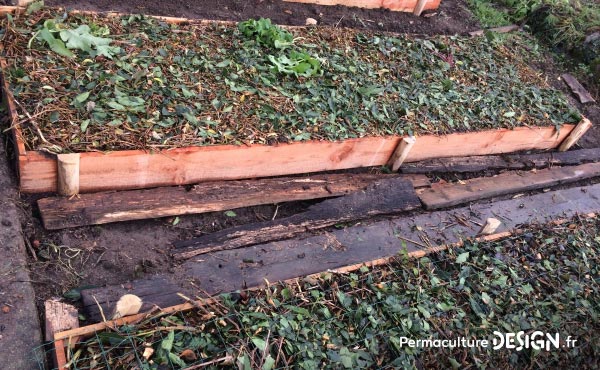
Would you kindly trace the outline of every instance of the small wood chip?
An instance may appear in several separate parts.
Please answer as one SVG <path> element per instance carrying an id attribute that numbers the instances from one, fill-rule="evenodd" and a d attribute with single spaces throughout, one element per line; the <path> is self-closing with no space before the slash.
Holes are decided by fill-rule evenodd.
<path id="1" fill-rule="evenodd" d="M 142 300 L 135 295 L 131 294 L 127 294 L 122 296 L 119 300 L 116 305 L 114 314 L 112 318 L 115 319 L 131 315 L 137 314 L 142 306 Z"/>
<path id="2" fill-rule="evenodd" d="M 317 20 L 313 18 L 307 18 L 306 21 L 306 25 L 308 26 L 317 25 Z"/>
<path id="3" fill-rule="evenodd" d="M 496 231 L 501 225 L 503 223 L 499 220 L 495 218 L 488 218 L 479 233 L 479 235 L 490 235 L 496 232 Z"/>

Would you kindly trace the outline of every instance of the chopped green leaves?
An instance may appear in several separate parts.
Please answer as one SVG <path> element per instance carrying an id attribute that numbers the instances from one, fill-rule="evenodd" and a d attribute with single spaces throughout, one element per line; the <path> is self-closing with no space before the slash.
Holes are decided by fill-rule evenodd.
<path id="1" fill-rule="evenodd" d="M 320 61 L 304 52 L 292 51 L 289 56 L 283 54 L 278 57 L 271 55 L 268 56 L 269 61 L 273 64 L 272 70 L 278 73 L 288 74 L 292 74 L 296 76 L 307 77 L 315 76 L 322 73 Z"/>
<path id="2" fill-rule="evenodd" d="M 261 18 L 258 20 L 251 19 L 238 24 L 238 28 L 243 35 L 248 38 L 254 39 L 261 45 L 271 48 L 282 49 L 293 44 L 293 35 L 289 32 L 276 25 L 272 24 L 270 19 Z"/>
<path id="3" fill-rule="evenodd" d="M 334 29 L 326 30 L 318 28 L 286 30 L 266 20 L 251 20 L 234 27 L 222 24 L 178 25 L 176 34 L 171 25 L 141 16 L 96 19 L 83 15 L 70 14 L 64 21 L 61 13 L 48 13 L 50 20 L 33 25 L 26 22 L 27 17 L 17 17 L 15 26 L 34 33 L 29 49 L 9 48 L 4 50 L 23 50 L 9 57 L 9 82 L 15 93 L 38 97 L 23 101 L 34 112 L 39 101 L 54 108 L 43 110 L 37 120 L 53 125 L 41 125 L 47 140 L 70 151 L 111 150 L 138 148 L 254 143 L 266 144 L 307 140 L 341 140 L 365 136 L 437 134 L 531 125 L 554 125 L 576 122 L 579 118 L 559 92 L 550 88 L 529 66 L 522 56 L 523 40 L 519 34 L 503 36 L 502 42 L 491 44 L 483 38 L 390 36 Z M 50 82 L 37 77 L 41 70 L 57 70 L 57 80 Z M 40 143 L 35 133 L 24 130 L 30 146 L 36 148 Z M 22 42 L 25 34 L 3 42 Z M 109 30 L 119 30 L 120 34 L 109 36 Z M 52 111 L 60 112 L 60 119 L 50 115 Z"/>
<path id="4" fill-rule="evenodd" d="M 59 54 L 71 58 L 75 57 L 71 50 L 81 50 L 93 56 L 102 55 L 108 58 L 113 58 L 114 55 L 120 51 L 120 47 L 112 47 L 108 45 L 114 40 L 107 38 L 97 37 L 91 34 L 91 30 L 89 26 L 84 24 L 74 29 L 69 28 L 65 25 L 52 20 L 46 20 L 41 28 L 32 39 L 38 37 L 47 43 L 51 50 Z M 28 46 L 31 47 L 31 39 Z"/>

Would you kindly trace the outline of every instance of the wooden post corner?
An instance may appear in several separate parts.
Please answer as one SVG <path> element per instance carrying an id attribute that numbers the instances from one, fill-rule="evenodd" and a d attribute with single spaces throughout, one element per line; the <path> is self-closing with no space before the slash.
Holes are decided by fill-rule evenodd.
<path id="1" fill-rule="evenodd" d="M 426 4 L 427 4 L 428 0 L 418 0 L 415 6 L 413 13 L 416 16 L 420 16 L 424 9 Z"/>
<path id="2" fill-rule="evenodd" d="M 80 153 L 72 153 L 68 154 L 57 154 L 58 185 L 58 192 L 60 195 L 71 196 L 79 193 L 79 179 L 80 157 Z"/>
<path id="3" fill-rule="evenodd" d="M 558 151 L 563 152 L 569 150 L 588 130 L 592 127 L 592 123 L 588 118 L 583 117 L 583 118 L 563 141 L 559 146 Z"/>
<path id="4" fill-rule="evenodd" d="M 403 138 L 402 139 L 396 148 L 389 160 L 387 164 L 390 169 L 395 172 L 399 169 L 402 164 L 406 159 L 410 151 L 416 142 L 416 138 L 413 136 Z"/>

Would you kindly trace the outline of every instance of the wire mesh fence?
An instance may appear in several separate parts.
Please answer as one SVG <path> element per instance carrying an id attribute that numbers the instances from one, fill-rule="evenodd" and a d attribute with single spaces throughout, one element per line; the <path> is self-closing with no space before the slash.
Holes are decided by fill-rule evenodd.
<path id="1" fill-rule="evenodd" d="M 595 368 L 600 361 L 600 277 L 598 265 L 600 258 L 600 221 L 595 218 L 576 218 L 562 224 L 531 227 L 518 235 L 492 242 L 467 242 L 462 246 L 414 260 L 401 253 L 384 265 L 361 269 L 351 273 L 325 273 L 286 283 L 269 284 L 267 288 L 220 295 L 217 300 L 199 299 L 189 310 L 171 313 L 158 310 L 134 322 L 82 335 L 79 343 L 68 347 L 65 354 L 68 369 L 188 369 L 232 367 L 244 369 L 321 368 L 436 368 L 481 367 L 493 368 L 559 366 Z M 522 333 L 521 342 L 514 337 L 515 348 L 494 348 L 493 341 L 502 339 L 496 333 Z M 410 345 L 409 339 L 433 340 L 420 346 Z M 489 345 L 483 346 L 481 340 L 489 340 Z"/>

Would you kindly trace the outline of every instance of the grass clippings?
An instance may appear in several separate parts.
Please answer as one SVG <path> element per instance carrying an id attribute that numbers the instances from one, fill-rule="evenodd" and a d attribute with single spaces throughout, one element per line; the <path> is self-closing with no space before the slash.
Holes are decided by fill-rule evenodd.
<path id="1" fill-rule="evenodd" d="M 241 24 L 199 23 L 176 25 L 139 15 L 116 17 L 81 15 L 45 8 L 31 13 L 8 18 L 2 21 L 4 52 L 9 66 L 5 72 L 13 94 L 20 106 L 19 121 L 30 149 L 44 149 L 56 152 L 74 152 L 183 147 L 197 145 L 271 143 L 310 140 L 336 140 L 375 135 L 441 134 L 530 125 L 557 125 L 577 122 L 580 118 L 559 92 L 550 88 L 543 77 L 529 67 L 526 46 L 519 35 L 471 38 L 439 36 L 424 38 L 414 36 L 382 34 L 335 28 L 296 28 L 286 31 L 265 20 L 245 22 Z M 36 125 L 40 128 L 46 142 L 40 138 Z"/>

